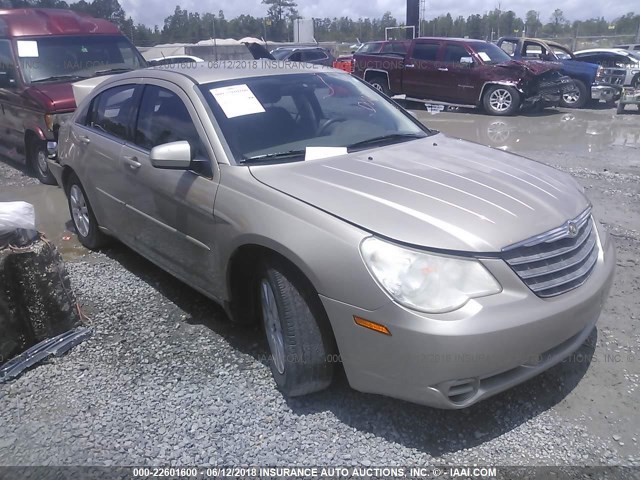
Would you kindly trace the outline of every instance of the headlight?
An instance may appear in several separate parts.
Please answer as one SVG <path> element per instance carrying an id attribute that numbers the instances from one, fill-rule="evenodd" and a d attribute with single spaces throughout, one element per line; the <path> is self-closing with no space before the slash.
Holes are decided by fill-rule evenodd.
<path id="1" fill-rule="evenodd" d="M 500 293 L 503 288 L 478 260 L 439 255 L 402 247 L 373 237 L 368 237 L 360 245 L 362 257 L 373 276 L 387 293 L 397 302 L 409 308 L 430 313 L 441 313 L 455 310 L 463 306 L 469 299 Z"/>

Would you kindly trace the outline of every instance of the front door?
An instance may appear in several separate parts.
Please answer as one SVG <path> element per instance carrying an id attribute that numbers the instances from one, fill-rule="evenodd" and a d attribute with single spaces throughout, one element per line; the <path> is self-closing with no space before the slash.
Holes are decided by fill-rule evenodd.
<path id="1" fill-rule="evenodd" d="M 474 80 L 474 68 L 478 67 L 473 63 L 473 59 L 472 55 L 463 45 L 451 43 L 447 43 L 445 47 L 437 69 L 436 77 L 442 89 L 444 99 L 449 102 L 458 104 L 473 105 L 477 102 L 480 95 L 479 86 Z"/>
<path id="2" fill-rule="evenodd" d="M 202 290 L 213 293 L 216 268 L 214 264 L 214 201 L 218 183 L 212 152 L 194 108 L 186 94 L 176 86 L 160 81 L 156 81 L 144 87 L 137 117 L 133 139 L 123 147 L 121 159 L 125 171 L 126 195 L 126 216 L 132 236 L 133 247 L 164 268 Z M 150 161 L 150 152 L 153 147 L 171 142 L 187 140 L 190 144 L 194 161 L 192 170 L 175 170 L 155 168 Z"/>

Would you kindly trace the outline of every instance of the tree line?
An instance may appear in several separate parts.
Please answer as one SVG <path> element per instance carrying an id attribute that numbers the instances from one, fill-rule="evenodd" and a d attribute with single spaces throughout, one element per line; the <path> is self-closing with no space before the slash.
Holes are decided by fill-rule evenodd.
<path id="1" fill-rule="evenodd" d="M 199 13 L 186 10 L 177 5 L 172 14 L 165 18 L 163 25 L 147 26 L 135 21 L 125 13 L 118 0 L 81 0 L 71 3 L 61 0 L 0 0 L 0 8 L 21 8 L 28 7 L 51 8 L 63 8 L 87 13 L 95 17 L 108 19 L 114 23 L 138 46 L 150 46 L 162 43 L 184 42 L 191 43 L 210 38 L 242 38 L 248 36 L 267 39 L 271 41 L 292 41 L 292 21 L 300 17 L 294 0 L 261 0 L 265 7 L 265 17 L 257 17 L 244 14 L 227 20 L 223 11 Z M 491 40 L 503 35 L 523 35 L 545 37 L 599 36 L 608 35 L 636 35 L 640 24 L 640 15 L 632 12 L 610 21 L 600 18 L 572 21 L 568 20 L 561 9 L 557 9 L 548 16 L 535 10 L 528 11 L 523 19 L 510 10 L 504 11 L 496 9 L 488 13 L 453 17 L 449 13 L 421 22 L 420 33 L 424 36 L 445 36 L 466 37 Z M 365 41 L 383 39 L 385 35 L 385 28 L 404 25 L 389 12 L 385 12 L 380 18 L 362 18 L 354 19 L 346 17 L 314 18 L 316 41 L 335 41 L 354 42 L 356 38 Z"/>

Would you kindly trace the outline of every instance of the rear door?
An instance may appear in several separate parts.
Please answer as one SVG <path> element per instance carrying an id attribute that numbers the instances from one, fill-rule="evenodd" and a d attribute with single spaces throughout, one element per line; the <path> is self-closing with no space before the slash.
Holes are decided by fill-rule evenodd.
<path id="1" fill-rule="evenodd" d="M 403 90 L 408 96 L 421 99 L 443 99 L 441 87 L 438 80 L 437 61 L 438 53 L 441 47 L 441 42 L 429 40 L 416 40 L 409 54 L 404 66 L 403 75 Z"/>
<path id="2" fill-rule="evenodd" d="M 71 132 L 73 145 L 76 150 L 75 156 L 79 159 L 75 164 L 77 173 L 85 189 L 100 224 L 116 233 L 118 237 L 125 239 L 128 233 L 128 225 L 124 216 L 124 204 L 127 194 L 121 157 L 122 149 L 125 143 L 131 136 L 131 120 L 140 91 L 139 85 L 134 84 L 124 84 L 106 90 L 95 97 L 89 107 L 86 118 L 82 119 L 82 123 L 76 123 Z"/>
<path id="3" fill-rule="evenodd" d="M 138 109 L 133 138 L 123 146 L 122 159 L 125 171 L 126 197 L 126 215 L 135 248 L 170 272 L 202 290 L 211 291 L 215 272 L 214 257 L 214 235 L 215 223 L 213 214 L 214 200 L 218 185 L 217 168 L 214 161 L 213 153 L 192 103 L 184 91 L 171 83 L 158 80 L 147 80 Z M 192 170 L 175 170 L 154 168 L 151 164 L 149 156 L 152 148 L 162 144 L 183 140 L 189 142 L 192 149 L 194 161 Z"/>

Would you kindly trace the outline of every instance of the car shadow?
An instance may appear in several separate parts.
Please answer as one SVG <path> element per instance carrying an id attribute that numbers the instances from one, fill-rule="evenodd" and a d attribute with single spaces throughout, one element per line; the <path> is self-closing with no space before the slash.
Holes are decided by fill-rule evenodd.
<path id="1" fill-rule="evenodd" d="M 587 371 L 594 355 L 598 334 L 595 328 L 587 341 L 569 358 L 529 381 L 463 410 L 440 410 L 377 395 L 361 393 L 350 388 L 343 370 L 339 368 L 333 383 L 328 389 L 308 396 L 284 399 L 295 415 L 305 416 L 328 411 L 346 425 L 365 433 L 421 451 L 435 457 L 473 447 L 505 434 L 548 410 L 562 401 L 578 384 Z M 268 364 L 268 346 L 258 325 L 250 327 L 232 324 L 221 307 L 154 265 L 122 244 L 117 243 L 103 252 L 167 298 L 188 315 L 185 321 L 193 325 L 202 325 L 224 338 L 227 343 L 240 352 L 251 356 L 264 365 Z"/>

